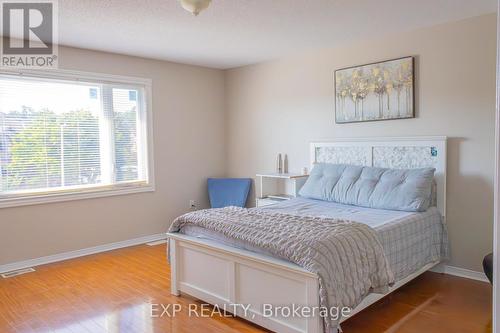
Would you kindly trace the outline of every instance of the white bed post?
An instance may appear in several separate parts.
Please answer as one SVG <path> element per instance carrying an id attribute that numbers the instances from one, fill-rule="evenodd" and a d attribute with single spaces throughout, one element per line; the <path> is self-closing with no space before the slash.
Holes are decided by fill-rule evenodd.
<path id="1" fill-rule="evenodd" d="M 307 298 L 307 306 L 311 308 L 319 305 L 319 279 L 312 279 L 307 282 L 306 290 Z M 319 316 L 315 317 L 308 318 L 307 323 L 307 332 L 321 332 L 323 325 L 323 319 Z"/>
<path id="2" fill-rule="evenodd" d="M 178 286 L 178 267 L 177 248 L 176 250 L 177 245 L 176 241 L 174 238 L 170 238 L 168 243 L 169 245 L 169 252 L 168 254 L 170 259 L 171 281 L 171 294 L 177 296 L 181 295 Z"/>

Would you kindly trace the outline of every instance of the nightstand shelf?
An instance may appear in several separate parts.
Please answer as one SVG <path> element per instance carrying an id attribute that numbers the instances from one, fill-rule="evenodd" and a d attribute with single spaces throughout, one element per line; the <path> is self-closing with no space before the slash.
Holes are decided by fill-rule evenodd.
<path id="1" fill-rule="evenodd" d="M 256 206 L 261 207 L 281 202 L 296 197 L 300 189 L 307 179 L 308 175 L 289 173 L 260 173 L 256 175 L 258 179 L 257 184 L 258 188 L 257 189 Z"/>

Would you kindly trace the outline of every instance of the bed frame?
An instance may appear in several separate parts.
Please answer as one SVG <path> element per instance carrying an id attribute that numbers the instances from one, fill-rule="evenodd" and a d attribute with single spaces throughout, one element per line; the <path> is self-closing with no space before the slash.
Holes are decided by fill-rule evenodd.
<path id="1" fill-rule="evenodd" d="M 169 240 L 171 271 L 171 291 L 172 295 L 188 294 L 211 304 L 229 309 L 237 315 L 273 331 L 296 333 L 301 332 L 318 333 L 323 331 L 321 319 L 317 317 L 302 318 L 277 316 L 267 316 L 262 310 L 264 304 L 271 304 L 275 306 L 296 304 L 311 307 L 319 307 L 318 280 L 316 274 L 309 272 L 290 262 L 263 255 L 176 233 L 168 234 Z M 446 137 L 403 137 L 401 138 L 367 138 L 343 139 L 332 142 L 319 142 L 311 143 L 311 164 L 322 162 L 397 168 L 409 168 L 432 167 L 436 168 L 437 196 L 437 206 L 445 219 L 446 209 Z M 438 264 L 434 261 L 404 279 L 399 281 L 390 289 L 390 293 Z M 353 315 L 379 300 L 386 295 L 371 293 L 350 313 Z M 251 305 L 247 312 L 241 307 L 233 307 L 234 304 Z"/>

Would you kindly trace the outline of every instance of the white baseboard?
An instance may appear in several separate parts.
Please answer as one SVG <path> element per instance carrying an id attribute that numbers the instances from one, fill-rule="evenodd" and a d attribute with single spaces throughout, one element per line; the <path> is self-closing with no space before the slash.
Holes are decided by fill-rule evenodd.
<path id="1" fill-rule="evenodd" d="M 431 271 L 465 278 L 481 281 L 490 283 L 486 275 L 482 272 L 475 271 L 463 268 L 445 265 L 441 264 L 432 269 L 431 270 Z"/>
<path id="2" fill-rule="evenodd" d="M 150 242 L 166 239 L 166 234 L 161 233 L 118 242 L 106 244 L 88 248 L 47 256 L 1 265 L 0 266 L 0 273 L 3 273 L 15 270 L 47 264 L 79 257 L 98 253 L 131 246 L 138 245 Z"/>

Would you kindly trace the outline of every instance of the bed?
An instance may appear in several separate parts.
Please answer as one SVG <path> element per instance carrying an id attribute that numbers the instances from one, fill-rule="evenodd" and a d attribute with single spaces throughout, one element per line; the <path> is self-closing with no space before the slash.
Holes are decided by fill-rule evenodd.
<path id="1" fill-rule="evenodd" d="M 361 207 L 320 200 L 297 198 L 259 209 L 298 216 L 309 216 L 346 219 L 365 224 L 374 229 L 382 245 L 385 256 L 394 274 L 395 283 L 387 292 L 391 292 L 436 265 L 447 256 L 447 240 L 445 224 L 446 137 L 355 139 L 311 144 L 311 164 L 326 163 L 372 166 L 399 169 L 435 168 L 435 192 L 433 205 L 424 212 L 411 212 Z M 264 249 L 227 237 L 219 233 L 196 226 L 186 226 L 178 233 L 169 233 L 172 294 L 177 295 L 183 292 L 205 301 L 222 307 L 235 304 L 250 304 L 249 312 L 243 308 L 233 307 L 236 314 L 271 330 L 279 332 L 323 332 L 323 324 L 319 316 L 295 317 L 281 315 L 265 316 L 262 310 L 263 304 L 299 304 L 312 307 L 319 307 L 319 288 L 317 275 L 288 261 L 277 258 Z M 351 312 L 351 316 L 388 294 L 371 293 Z"/>

